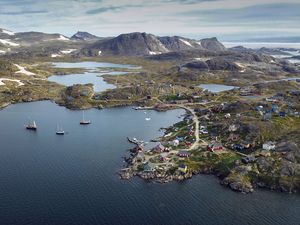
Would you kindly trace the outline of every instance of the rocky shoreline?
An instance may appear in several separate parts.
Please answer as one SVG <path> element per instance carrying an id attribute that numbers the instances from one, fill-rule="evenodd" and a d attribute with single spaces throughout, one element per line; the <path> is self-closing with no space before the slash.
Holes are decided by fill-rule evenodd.
<path id="1" fill-rule="evenodd" d="M 129 157 L 124 157 L 126 163 L 126 167 L 120 170 L 118 174 L 119 174 L 120 178 L 124 180 L 128 180 L 135 176 L 137 176 L 145 180 L 152 181 L 158 183 L 167 183 L 173 181 L 182 181 L 187 179 L 191 179 L 193 176 L 201 174 L 212 175 L 222 178 L 222 174 L 215 171 L 212 167 L 207 167 L 201 170 L 197 171 L 188 172 L 184 174 L 176 171 L 172 174 L 167 171 L 151 171 L 153 172 L 138 171 L 138 166 L 137 153 L 135 154 L 131 153 Z M 220 185 L 221 184 L 230 188 L 235 191 L 245 193 L 251 193 L 254 191 L 254 187 L 250 184 L 246 185 L 242 185 L 241 182 L 232 182 L 231 183 L 229 179 L 225 179 L 220 181 Z"/>
<path id="2" fill-rule="evenodd" d="M 167 183 L 173 181 L 181 181 L 192 178 L 193 176 L 201 174 L 214 175 L 219 178 L 220 184 L 224 186 L 229 188 L 234 191 L 244 193 L 250 193 L 254 192 L 256 188 L 261 188 L 280 192 L 295 193 L 299 192 L 298 186 L 291 188 L 283 182 L 286 176 L 282 175 L 282 179 L 275 180 L 271 175 L 263 179 L 258 177 L 258 172 L 254 170 L 252 166 L 248 164 L 244 164 L 239 160 L 234 161 L 235 167 L 228 172 L 222 171 L 209 163 L 204 166 L 200 169 L 196 170 L 189 170 L 185 173 L 180 172 L 178 169 L 161 169 L 161 168 L 151 171 L 146 171 L 142 170 L 141 166 L 146 164 L 140 160 L 140 155 L 139 151 L 140 146 L 135 146 L 130 152 L 129 156 L 124 157 L 126 164 L 124 168 L 119 171 L 120 178 L 124 180 L 128 180 L 135 176 L 139 177 L 142 179 L 158 183 Z M 255 172 L 257 177 L 256 179 L 250 178 Z"/>

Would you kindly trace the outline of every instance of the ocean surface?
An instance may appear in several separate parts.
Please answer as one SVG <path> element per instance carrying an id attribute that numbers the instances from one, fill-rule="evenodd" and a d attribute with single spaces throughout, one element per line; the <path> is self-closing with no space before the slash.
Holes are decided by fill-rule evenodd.
<path id="1" fill-rule="evenodd" d="M 238 46 L 243 46 L 247 48 L 253 48 L 255 49 L 264 47 L 271 48 L 293 48 L 300 49 L 300 43 L 293 43 L 269 42 L 221 42 L 225 45 L 224 46 L 228 48 Z"/>
<path id="2" fill-rule="evenodd" d="M 109 71 L 109 68 L 128 69 L 137 69 L 141 67 L 137 67 L 130 65 L 122 64 L 118 64 L 102 62 L 90 62 L 86 62 L 66 63 L 67 62 L 52 63 L 54 67 L 59 68 L 84 68 L 89 71 L 79 74 L 57 75 L 49 76 L 48 80 L 67 86 L 71 86 L 75 84 L 86 84 L 90 83 L 93 84 L 94 90 L 95 92 L 99 92 L 115 88 L 115 86 L 104 81 L 101 75 L 107 74 L 108 75 L 122 75 L 127 74 L 127 72 L 119 71 Z M 99 72 L 95 71 L 98 69 L 103 69 L 108 71 Z"/>
<path id="3" fill-rule="evenodd" d="M 93 109 L 85 111 L 85 118 L 91 120 L 92 124 L 88 126 L 80 126 L 79 121 L 82 115 L 82 111 L 71 111 L 48 101 L 36 102 L 12 105 L 0 111 L 0 225 L 59 225 L 138 224 L 169 225 L 167 224 L 235 225 L 298 225 L 300 220 L 300 196 L 295 194 L 277 193 L 259 190 L 252 194 L 247 195 L 234 192 L 220 185 L 218 179 L 209 175 L 198 175 L 189 180 L 182 182 L 173 182 L 166 184 L 158 184 L 135 178 L 128 181 L 120 180 L 116 173 L 123 165 L 122 157 L 131 146 L 126 140 L 127 136 L 134 137 L 148 141 L 161 135 L 159 128 L 168 126 L 180 120 L 179 116 L 183 114 L 184 110 L 176 110 L 164 112 L 147 111 L 147 115 L 142 111 L 136 111 L 129 108 L 118 108 L 99 110 Z M 23 126 L 30 119 L 36 121 L 38 126 L 37 132 L 28 131 Z M 55 135 L 57 122 L 61 125 L 67 133 L 64 137 Z M 151 121 L 146 121 L 144 117 L 150 117 Z"/>
<path id="4" fill-rule="evenodd" d="M 300 54 L 300 43 L 283 43 L 263 42 L 221 42 L 223 43 L 225 47 L 229 48 L 239 46 L 243 46 L 247 48 L 257 49 L 265 47 L 268 48 L 283 48 L 287 49 L 291 48 L 293 50 L 281 50 L 284 52 L 288 54 L 289 55 L 283 54 L 285 55 L 272 55 L 273 57 L 287 60 L 291 63 L 295 63 L 299 64 L 300 62 L 300 60 L 298 59 L 293 59 L 289 57 L 295 56 L 299 56 Z"/>

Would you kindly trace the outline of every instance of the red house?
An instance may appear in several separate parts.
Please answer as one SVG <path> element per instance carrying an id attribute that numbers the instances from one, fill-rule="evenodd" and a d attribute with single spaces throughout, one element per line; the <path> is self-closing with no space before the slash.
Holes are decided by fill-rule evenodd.
<path id="1" fill-rule="evenodd" d="M 192 146 L 192 143 L 191 142 L 187 142 L 186 140 L 185 145 L 188 147 Z"/>
<path id="2" fill-rule="evenodd" d="M 212 142 L 214 143 L 210 143 L 207 147 L 207 150 L 214 152 L 215 151 L 220 151 L 224 149 L 221 143 L 217 142 Z"/>

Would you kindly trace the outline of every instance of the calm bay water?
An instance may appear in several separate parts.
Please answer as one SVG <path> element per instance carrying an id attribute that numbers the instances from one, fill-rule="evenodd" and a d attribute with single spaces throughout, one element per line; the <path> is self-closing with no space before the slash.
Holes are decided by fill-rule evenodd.
<path id="1" fill-rule="evenodd" d="M 223 225 L 232 224 L 297 225 L 300 220 L 300 196 L 262 191 L 258 191 L 253 194 L 245 195 L 233 192 L 219 185 L 218 180 L 212 176 L 199 175 L 183 182 L 174 182 L 167 184 L 158 184 L 144 181 L 138 178 L 127 181 L 120 180 L 116 173 L 123 163 L 121 157 L 131 145 L 126 140 L 126 136 L 147 140 L 160 136 L 159 128 L 168 126 L 180 120 L 178 116 L 184 114 L 182 110 L 163 112 L 148 111 L 146 116 L 142 111 L 136 111 L 129 108 L 119 108 L 100 110 L 91 109 L 85 112 L 86 118 L 92 120 L 92 124 L 88 126 L 79 126 L 82 111 L 71 111 L 50 102 L 45 101 L 13 105 L 0 111 L 0 182 L 0 224 L 34 225 L 47 224 L 63 225 L 70 224 L 82 225 L 109 224 L 186 224 Z M 28 117 L 36 120 L 38 127 L 38 132 L 31 132 L 24 129 L 23 124 L 28 121 Z M 68 134 L 61 136 L 55 136 L 56 123 L 60 123 Z M 151 121 L 145 121 L 145 116 L 152 117 Z"/>
<path id="2" fill-rule="evenodd" d="M 89 71 L 80 74 L 58 75 L 49 76 L 48 80 L 67 86 L 71 86 L 75 84 L 85 84 L 92 83 L 94 86 L 94 90 L 97 92 L 106 91 L 104 90 L 115 88 L 115 86 L 104 81 L 101 75 L 107 74 L 110 75 L 122 75 L 128 72 L 117 71 L 111 72 L 96 72 L 97 69 L 102 68 L 136 69 L 140 68 L 130 65 L 122 64 L 118 64 L 102 62 L 81 62 L 71 63 L 62 62 L 58 63 L 53 63 L 54 67 L 61 68 L 84 68 Z"/>

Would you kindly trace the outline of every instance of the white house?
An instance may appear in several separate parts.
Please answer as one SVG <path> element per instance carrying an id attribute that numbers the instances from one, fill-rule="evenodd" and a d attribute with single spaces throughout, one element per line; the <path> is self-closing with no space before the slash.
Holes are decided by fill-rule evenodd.
<path id="1" fill-rule="evenodd" d="M 179 145 L 179 140 L 175 139 L 174 141 L 173 139 L 173 146 L 176 147 Z"/>
<path id="2" fill-rule="evenodd" d="M 228 113 L 226 115 L 225 113 L 225 118 L 228 119 L 232 116 L 230 115 L 232 114 Z"/>
<path id="3" fill-rule="evenodd" d="M 272 142 L 270 141 L 263 144 L 263 149 L 266 150 L 270 150 L 268 151 L 273 150 L 274 150 L 276 146 L 275 143 L 276 142 Z"/>

